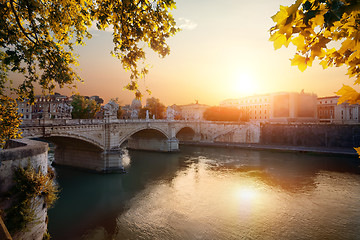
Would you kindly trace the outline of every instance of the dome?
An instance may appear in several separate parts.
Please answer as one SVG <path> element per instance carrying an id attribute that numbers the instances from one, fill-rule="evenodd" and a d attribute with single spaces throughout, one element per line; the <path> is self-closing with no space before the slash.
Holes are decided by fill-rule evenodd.
<path id="1" fill-rule="evenodd" d="M 138 99 L 134 99 L 131 104 L 131 108 L 134 109 L 138 109 L 142 108 L 142 105 L 140 100 Z"/>

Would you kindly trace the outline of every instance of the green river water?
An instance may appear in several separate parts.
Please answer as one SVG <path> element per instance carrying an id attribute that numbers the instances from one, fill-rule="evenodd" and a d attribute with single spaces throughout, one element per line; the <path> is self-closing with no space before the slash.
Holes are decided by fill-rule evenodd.
<path id="1" fill-rule="evenodd" d="M 220 148 L 181 146 L 181 151 L 177 153 L 162 153 L 139 151 L 125 151 L 123 165 L 126 170 L 126 174 L 99 174 L 63 167 L 55 167 L 57 181 L 61 188 L 60 197 L 54 207 L 49 210 L 49 232 L 53 239 L 195 239 L 360 239 L 360 163 L 358 158 L 338 156 Z"/>

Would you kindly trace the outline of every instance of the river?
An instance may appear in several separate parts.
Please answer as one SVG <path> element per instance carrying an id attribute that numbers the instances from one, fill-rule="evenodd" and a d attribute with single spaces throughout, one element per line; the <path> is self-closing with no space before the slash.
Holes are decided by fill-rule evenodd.
<path id="1" fill-rule="evenodd" d="M 58 183 L 61 189 L 60 198 L 49 212 L 48 230 L 53 239 L 196 239 L 360 239 L 360 163 L 358 158 L 337 156 L 221 148 L 182 146 L 179 153 L 162 153 L 138 151 L 125 151 L 123 165 L 127 173 L 123 174 L 99 174 L 63 167 L 55 167 Z"/>

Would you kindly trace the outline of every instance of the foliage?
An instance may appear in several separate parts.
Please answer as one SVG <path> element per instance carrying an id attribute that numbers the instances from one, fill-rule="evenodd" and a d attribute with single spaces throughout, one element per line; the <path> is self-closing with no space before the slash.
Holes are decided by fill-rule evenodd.
<path id="1" fill-rule="evenodd" d="M 44 233 L 42 240 L 50 240 L 51 238 L 51 237 L 48 231 Z"/>
<path id="2" fill-rule="evenodd" d="M 117 111 L 117 119 L 122 119 L 124 114 L 124 111 L 120 105 Z"/>
<path id="3" fill-rule="evenodd" d="M 41 87 L 43 92 L 53 93 L 56 86 L 62 87 L 66 86 L 75 87 L 78 81 L 82 81 L 74 69 L 78 65 L 77 56 L 74 52 L 74 45 L 85 45 L 84 39 L 93 37 L 88 30 L 94 24 L 98 30 L 104 30 L 109 27 L 113 27 L 113 39 L 114 47 L 111 54 L 120 60 L 125 70 L 131 70 L 131 82 L 125 87 L 135 92 L 136 97 L 140 98 L 142 94 L 138 89 L 137 81 L 148 72 L 145 62 L 145 45 L 163 57 L 170 53 L 170 49 L 166 42 L 169 37 L 174 35 L 179 30 L 170 11 L 175 8 L 175 0 L 80 0 L 47 1 L 33 0 L 0 0 L 0 96 L 11 96 L 5 90 L 10 88 L 10 93 L 15 93 L 22 99 L 29 99 L 32 104 L 34 100 L 34 87 L 37 83 Z M 19 73 L 24 76 L 24 81 L 17 87 L 12 87 L 12 80 L 8 77 L 8 72 Z M 0 142 L 6 141 L 0 135 Z"/>
<path id="4" fill-rule="evenodd" d="M 275 50 L 285 45 L 286 47 L 291 43 L 297 47 L 297 52 L 291 62 L 292 65 L 297 65 L 300 70 L 303 71 L 312 64 L 315 59 L 321 60 L 320 63 L 324 69 L 334 66 L 338 67 L 343 65 L 347 66 L 347 74 L 350 78 L 355 77 L 354 84 L 360 84 L 360 31 L 360 1 L 356 0 L 297 0 L 294 4 L 289 7 L 280 6 L 280 11 L 272 17 L 276 25 L 270 29 L 271 35 L 270 40 L 274 42 Z M 336 94 L 341 96 L 338 101 L 339 104 L 346 102 L 350 104 L 360 103 L 360 94 L 350 86 L 344 85 Z M 328 43 L 335 43 L 333 48 L 328 48 Z M 360 147 L 354 149 L 360 154 Z"/>
<path id="5" fill-rule="evenodd" d="M 204 119 L 210 121 L 247 121 L 249 120 L 249 116 L 244 111 L 237 108 L 227 107 L 218 107 L 214 106 L 206 109 L 203 115 Z"/>
<path id="6" fill-rule="evenodd" d="M 20 138 L 21 136 L 21 132 L 19 128 L 19 126 L 21 123 L 21 118 L 20 120 L 21 115 L 17 112 L 17 105 L 16 101 L 9 97 L 5 96 L 0 96 L 0 148 L 3 148 L 5 144 L 8 139 L 13 139 Z"/>
<path id="7" fill-rule="evenodd" d="M 72 112 L 71 112 L 73 120 L 74 119 L 90 119 L 95 118 L 96 113 L 100 111 L 101 107 L 95 100 L 89 99 L 83 96 L 78 95 L 74 95 L 71 104 L 72 108 Z"/>
<path id="8" fill-rule="evenodd" d="M 27 168 L 18 168 L 14 173 L 14 179 L 15 185 L 10 191 L 10 195 L 15 196 L 15 202 L 6 212 L 5 223 L 10 233 L 26 230 L 27 224 L 36 220 L 35 211 L 36 201 L 39 196 L 41 200 L 43 199 L 47 208 L 50 208 L 58 198 L 58 189 L 54 182 L 54 176 L 53 172 L 49 167 L 48 174 L 43 174 L 40 170 L 36 170 L 30 166 L 25 167 Z"/>
<path id="9" fill-rule="evenodd" d="M 104 30 L 109 27 L 113 27 L 113 37 L 114 47 L 111 54 L 119 59 L 125 69 L 131 71 L 131 81 L 127 88 L 131 90 L 137 91 L 137 79 L 141 77 L 148 72 L 147 68 L 138 65 L 145 59 L 144 43 L 163 58 L 171 52 L 165 40 L 179 31 L 175 26 L 175 22 L 170 10 L 175 8 L 175 0 L 85 0 L 79 1 L 75 0 L 53 1 L 25 0 L 0 0 L 0 37 L 0 89 L 4 88 L 4 84 L 7 80 L 7 71 L 22 73 L 26 78 L 18 89 L 13 89 L 22 96 L 33 100 L 34 94 L 34 83 L 37 82 L 43 89 L 52 92 L 57 84 L 61 87 L 81 81 L 73 68 L 78 64 L 74 49 L 74 45 L 84 45 L 84 38 L 92 38 L 89 29 L 95 23 L 97 30 Z"/>
<path id="10" fill-rule="evenodd" d="M 148 98 L 146 101 L 146 107 L 149 111 L 149 117 L 152 118 L 153 118 L 154 115 L 156 119 L 164 119 L 165 117 L 165 112 L 166 108 L 164 104 L 161 103 L 159 99 L 152 97 L 153 98 Z"/>
<path id="11" fill-rule="evenodd" d="M 138 117 L 141 119 L 146 119 L 146 112 L 150 110 L 146 107 L 144 107 L 140 109 L 138 113 Z M 149 113 L 149 117 L 150 119 L 150 115 Z"/>
<path id="12" fill-rule="evenodd" d="M 350 78 L 355 76 L 355 84 L 360 84 L 360 31 L 360 2 L 357 0 L 296 0 L 294 4 L 289 7 L 280 6 L 280 11 L 271 18 L 277 24 L 270 29 L 270 40 L 274 42 L 275 49 L 281 48 L 283 45 L 287 47 L 291 43 L 296 46 L 297 51 L 294 57 L 291 61 L 291 65 L 297 65 L 300 70 L 304 71 L 308 66 L 312 66 L 314 60 L 319 59 L 323 69 L 334 66 L 338 67 L 343 65 L 347 66 L 347 74 Z M 345 85 L 336 93 L 342 96 L 338 103 L 340 104 L 347 101 L 351 104 L 360 102 L 360 94 L 350 87 Z M 329 45 L 333 46 L 331 49 Z"/>

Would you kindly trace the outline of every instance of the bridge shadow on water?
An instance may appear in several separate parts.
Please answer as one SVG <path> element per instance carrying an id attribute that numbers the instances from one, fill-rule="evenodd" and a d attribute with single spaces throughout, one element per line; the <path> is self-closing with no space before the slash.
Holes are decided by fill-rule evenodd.
<path id="1" fill-rule="evenodd" d="M 55 167 L 57 175 L 57 180 L 61 190 L 59 199 L 54 208 L 49 210 L 49 231 L 54 239 L 93 239 L 95 235 L 106 236 L 101 239 L 112 238 L 111 236 L 122 236 L 118 225 L 119 217 L 127 212 L 133 204 L 132 199 L 150 186 L 159 183 L 171 186 L 174 180 L 181 174 L 187 173 L 191 168 L 195 173 L 194 181 L 201 181 L 201 173 L 205 172 L 210 175 L 219 176 L 240 176 L 250 178 L 271 188 L 280 189 L 291 194 L 314 191 L 317 185 L 317 177 L 325 172 L 347 173 L 360 175 L 359 159 L 351 157 L 345 157 L 297 153 L 289 153 L 235 149 L 200 147 L 181 146 L 181 152 L 175 153 L 163 153 L 144 151 L 126 151 L 122 161 L 126 174 L 98 174 L 60 166 Z"/>
<path id="2" fill-rule="evenodd" d="M 103 174 L 64 166 L 56 166 L 57 181 L 61 189 L 59 198 L 54 208 L 49 210 L 49 231 L 54 239 L 77 239 L 88 230 L 102 225 L 108 233 L 114 233 L 116 228 L 116 218 L 129 208 L 127 204 L 129 200 L 144 189 L 148 183 L 154 181 L 171 182 L 177 172 L 187 165 L 181 164 L 185 159 L 181 157 L 178 153 L 164 153 L 145 151 L 125 150 L 125 154 L 123 163 L 126 173 Z M 53 215 L 56 215 L 56 221 L 53 222 Z M 71 210 L 67 209 L 71 206 Z M 76 223 L 74 227 L 72 223 Z"/>

